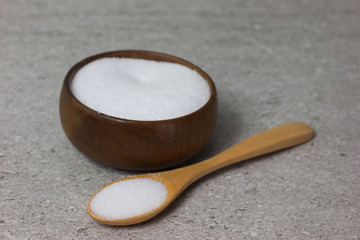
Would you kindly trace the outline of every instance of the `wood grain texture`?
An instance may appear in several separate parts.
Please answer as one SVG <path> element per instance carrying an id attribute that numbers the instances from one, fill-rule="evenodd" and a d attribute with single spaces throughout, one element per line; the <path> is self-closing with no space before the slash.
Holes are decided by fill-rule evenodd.
<path id="1" fill-rule="evenodd" d="M 198 67 L 191 63 L 177 57 L 155 52 L 131 50 L 102 53 L 85 59 L 74 65 L 69 71 L 64 80 L 60 97 L 60 117 L 63 128 L 67 136 L 74 146 L 91 158 L 103 164 L 118 168 L 130 170 L 150 170 L 167 168 L 184 162 L 200 151 L 210 138 L 216 126 L 217 116 L 217 99 L 215 86 L 210 77 Z M 72 94 L 70 88 L 71 81 L 78 70 L 85 65 L 90 62 L 103 57 L 115 57 L 138 58 L 151 60 L 172 62 L 184 65 L 198 72 L 209 84 L 211 93 L 208 102 L 200 109 L 186 116 L 162 121 L 139 121 L 123 119 L 109 116 L 97 112 L 80 103 Z"/>

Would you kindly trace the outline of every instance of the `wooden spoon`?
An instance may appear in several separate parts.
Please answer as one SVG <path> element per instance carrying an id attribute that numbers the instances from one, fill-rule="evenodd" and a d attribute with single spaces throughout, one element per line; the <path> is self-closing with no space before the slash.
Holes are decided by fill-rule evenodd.
<path id="1" fill-rule="evenodd" d="M 146 221 L 157 215 L 163 210 L 188 186 L 200 178 L 220 168 L 248 159 L 265 154 L 290 147 L 303 143 L 311 139 L 313 135 L 313 129 L 304 123 L 296 122 L 284 124 L 276 127 L 253 136 L 235 145 L 221 153 L 207 160 L 188 166 L 168 171 L 156 173 L 137 175 L 116 180 L 106 185 L 97 191 L 90 199 L 87 205 L 87 211 L 91 217 L 102 223 L 110 225 L 130 225 Z M 158 207 L 146 213 L 136 216 L 124 219 L 108 219 L 102 218 L 94 214 L 91 210 L 91 201 L 99 192 L 108 186 L 116 182 L 135 178 L 150 178 L 159 181 L 165 185 L 168 191 L 166 200 Z"/>

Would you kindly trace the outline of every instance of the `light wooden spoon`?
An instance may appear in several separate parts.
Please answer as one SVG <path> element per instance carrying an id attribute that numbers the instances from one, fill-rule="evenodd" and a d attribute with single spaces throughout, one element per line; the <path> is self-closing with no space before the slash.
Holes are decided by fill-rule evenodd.
<path id="1" fill-rule="evenodd" d="M 305 142 L 311 139 L 313 135 L 313 128 L 303 123 L 295 122 L 284 124 L 276 127 L 253 136 L 235 145 L 221 153 L 207 160 L 188 166 L 173 170 L 163 172 L 148 174 L 137 175 L 116 180 L 104 186 L 95 193 L 90 199 L 87 205 L 87 211 L 91 217 L 102 223 L 110 225 L 130 225 L 143 222 L 155 216 L 165 209 L 186 187 L 200 178 L 216 170 L 234 163 L 272 152 L 294 146 Z M 108 186 L 116 182 L 135 178 L 150 178 L 159 181 L 165 185 L 168 192 L 166 200 L 158 207 L 146 213 L 133 217 L 122 219 L 108 219 L 102 218 L 93 213 L 91 209 L 91 201 L 98 193 Z"/>

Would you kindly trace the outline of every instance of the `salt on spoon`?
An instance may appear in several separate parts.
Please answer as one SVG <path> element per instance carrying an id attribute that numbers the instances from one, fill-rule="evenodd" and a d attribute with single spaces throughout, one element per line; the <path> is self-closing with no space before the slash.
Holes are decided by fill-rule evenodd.
<path id="1" fill-rule="evenodd" d="M 237 144 L 223 152 L 207 160 L 192 165 L 177 169 L 168 171 L 150 174 L 144 174 L 125 178 L 114 181 L 106 185 L 97 191 L 90 199 L 87 205 L 87 210 L 90 216 L 102 223 L 110 225 L 130 225 L 143 222 L 157 215 L 163 210 L 188 186 L 200 178 L 220 168 L 248 159 L 304 143 L 312 138 L 313 134 L 313 129 L 309 126 L 303 123 L 297 122 L 293 122 L 281 125 L 253 136 Z"/>
<path id="2" fill-rule="evenodd" d="M 94 196 L 91 202 L 91 209 L 93 213 L 100 217 L 108 219 L 124 219 L 143 214 L 149 212 L 149 209 L 155 209 L 161 205 L 165 201 L 168 194 L 166 186 L 160 182 L 150 178 L 135 178 L 115 182 L 103 189 Z"/>

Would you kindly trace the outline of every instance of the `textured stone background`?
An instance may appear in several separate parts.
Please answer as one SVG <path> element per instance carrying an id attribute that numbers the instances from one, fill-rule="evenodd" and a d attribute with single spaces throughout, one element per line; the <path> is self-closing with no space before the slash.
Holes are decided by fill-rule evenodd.
<path id="1" fill-rule="evenodd" d="M 360 239 L 360 149 L 360 0 L 302 1 L 273 0 L 175 1 L 72 1 L 68 0 L 44 1 L 26 1 L 0 0 L 0 239 Z M 63 133 L 58 116 L 58 103 L 60 88 L 65 74 L 74 63 L 90 55 L 116 49 L 142 49 L 164 52 L 184 58 L 200 66 L 213 78 L 218 89 L 219 103 L 219 124 L 212 140 L 192 162 L 203 160 L 258 132 L 289 121 L 303 121 L 316 128 L 316 136 L 311 142 L 292 149 L 231 166 L 205 177 L 190 187 L 163 213 L 151 221 L 131 227 L 111 227 L 99 224 L 87 215 L 85 205 L 92 193 L 107 182 L 135 173 L 109 168 L 90 161 L 73 147 Z"/>

